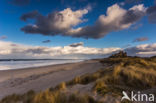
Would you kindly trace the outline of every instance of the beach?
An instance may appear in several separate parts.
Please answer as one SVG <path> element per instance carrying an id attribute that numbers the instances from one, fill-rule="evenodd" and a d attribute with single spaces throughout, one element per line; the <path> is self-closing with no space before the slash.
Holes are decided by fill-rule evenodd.
<path id="1" fill-rule="evenodd" d="M 100 64 L 98 60 L 87 60 L 85 61 L 78 62 L 76 63 L 72 63 L 60 64 L 48 66 L 36 67 L 21 69 L 8 70 L 4 70 L 0 71 L 0 99 L 2 99 L 4 97 L 15 93 L 16 94 L 21 94 L 25 93 L 30 90 L 33 90 L 37 92 L 45 90 L 51 87 L 54 87 L 60 83 L 66 81 L 72 80 L 74 77 L 82 75 L 87 73 L 91 73 L 95 72 L 99 69 L 102 68 L 102 64 Z"/>

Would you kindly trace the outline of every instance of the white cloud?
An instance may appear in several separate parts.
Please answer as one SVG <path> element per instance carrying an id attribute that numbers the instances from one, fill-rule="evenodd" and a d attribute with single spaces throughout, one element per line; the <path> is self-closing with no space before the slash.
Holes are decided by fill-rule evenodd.
<path id="1" fill-rule="evenodd" d="M 135 12 L 139 11 L 146 12 L 146 9 L 143 4 L 138 4 L 140 5 L 136 5 L 131 8 L 130 9 L 130 10 L 134 10 Z"/>
<path id="2" fill-rule="evenodd" d="M 110 56 L 113 53 L 115 53 L 119 51 L 120 50 L 125 50 L 123 49 L 118 47 L 104 48 L 100 48 L 86 47 L 82 45 L 73 47 L 69 45 L 67 46 L 61 47 L 63 46 L 50 47 L 36 46 L 32 46 L 20 44 L 9 42 L 4 41 L 0 41 L 0 58 L 2 59 L 13 58 L 18 59 L 43 58 L 57 58 L 55 59 L 61 58 L 59 59 L 68 58 L 73 59 L 75 58 L 80 59 L 97 58 L 101 58 Z M 152 44 L 146 44 L 140 45 L 133 47 L 126 48 L 125 51 L 129 54 L 127 55 L 136 56 L 147 56 L 147 57 L 156 55 L 156 43 Z M 76 44 L 82 44 L 82 42 L 78 43 L 73 43 Z"/>
<path id="3" fill-rule="evenodd" d="M 151 51 L 149 52 L 138 52 L 137 54 L 146 56 L 147 55 L 156 55 L 156 51 Z"/>
<path id="4" fill-rule="evenodd" d="M 34 46 L 30 46 L 21 44 L 17 44 L 10 42 L 0 41 L 0 58 L 21 58 L 19 59 L 24 58 L 80 58 L 78 59 L 87 58 L 96 58 L 101 56 L 102 55 L 103 57 L 111 54 L 112 53 L 117 51 L 121 49 L 119 48 L 98 48 L 84 47 L 82 42 L 78 43 L 73 43 L 76 44 L 81 44 L 81 46 L 77 46 L 73 47 L 69 45 L 70 46 L 66 46 L 62 47 L 61 46 L 55 47 L 48 47 Z M 72 43 L 71 45 L 73 45 Z"/>
<path id="5" fill-rule="evenodd" d="M 62 17 L 58 18 L 57 16 L 56 18 L 56 22 L 53 24 L 57 25 L 55 26 L 62 29 L 67 28 L 71 28 L 69 27 L 74 26 L 84 21 L 85 20 L 81 20 L 82 16 L 87 13 L 88 13 L 88 10 L 86 9 L 81 10 L 73 11 L 69 8 L 68 8 L 58 13 L 62 14 Z"/>
<path id="6" fill-rule="evenodd" d="M 111 32 L 116 31 L 122 30 L 128 28 L 133 24 L 137 22 L 139 20 L 145 15 L 146 9 L 143 4 L 133 6 L 133 7 L 128 10 L 122 8 L 117 4 L 115 4 L 111 6 L 107 9 L 106 15 L 100 15 L 98 19 L 96 20 L 95 24 L 90 26 L 82 27 L 75 29 L 70 29 L 67 33 L 75 37 L 93 38 L 101 38 L 105 36 L 106 35 Z"/>

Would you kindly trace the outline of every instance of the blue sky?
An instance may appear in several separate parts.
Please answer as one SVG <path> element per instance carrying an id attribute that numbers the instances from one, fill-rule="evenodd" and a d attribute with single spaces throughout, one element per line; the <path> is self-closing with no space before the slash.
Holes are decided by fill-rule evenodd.
<path id="1" fill-rule="evenodd" d="M 140 45 L 143 44 L 152 44 L 156 42 L 156 23 L 150 23 L 148 20 L 147 14 L 126 28 L 115 31 L 110 31 L 103 36 L 98 38 L 92 38 L 87 39 L 82 36 L 78 37 L 74 36 L 62 36 L 61 31 L 61 33 L 54 35 L 56 36 L 51 36 L 50 34 L 46 35 L 39 33 L 31 34 L 33 33 L 25 33 L 25 32 L 21 30 L 21 28 L 32 23 L 33 25 L 34 21 L 34 20 L 30 18 L 30 19 L 25 22 L 20 19 L 23 15 L 33 11 L 36 10 L 41 14 L 45 16 L 52 12 L 61 11 L 66 10 L 64 9 L 69 8 L 73 11 L 85 9 L 88 7 L 92 8 L 84 15 L 83 15 L 81 19 L 87 19 L 87 21 L 78 24 L 73 28 L 84 27 L 90 25 L 94 25 L 96 21 L 99 17 L 101 15 L 106 15 L 107 17 L 107 12 L 106 14 L 107 9 L 113 5 L 117 4 L 120 8 L 127 10 L 132 7 L 136 5 L 144 4 L 144 8 L 148 8 L 154 5 L 154 0 L 20 0 L 24 2 L 23 3 L 18 0 L 1 0 L 0 3 L 0 36 L 4 36 L 8 37 L 4 39 L 1 41 L 11 42 L 25 45 L 38 46 L 44 46 L 49 47 L 62 46 L 71 45 L 69 44 L 83 42 L 85 47 L 102 48 L 116 47 L 123 48 L 127 46 L 127 45 L 134 46 Z M 149 38 L 146 40 L 140 40 L 136 42 L 132 42 L 138 38 Z M 41 42 L 46 40 L 50 40 L 52 42 L 45 43 Z M 29 1 L 25 3 L 24 1 Z M 63 34 L 63 35 L 67 35 L 68 34 Z"/>

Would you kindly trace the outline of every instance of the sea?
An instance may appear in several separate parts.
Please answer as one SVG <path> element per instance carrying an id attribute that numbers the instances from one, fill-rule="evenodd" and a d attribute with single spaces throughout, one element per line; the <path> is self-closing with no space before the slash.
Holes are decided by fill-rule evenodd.
<path id="1" fill-rule="evenodd" d="M 74 59 L 43 59 L 45 60 L 41 59 L 4 59 L 6 60 L 2 59 L 0 61 L 0 70 L 5 70 L 20 69 L 34 67 L 48 66 L 51 65 L 60 64 L 71 63 L 83 61 L 84 60 Z"/>

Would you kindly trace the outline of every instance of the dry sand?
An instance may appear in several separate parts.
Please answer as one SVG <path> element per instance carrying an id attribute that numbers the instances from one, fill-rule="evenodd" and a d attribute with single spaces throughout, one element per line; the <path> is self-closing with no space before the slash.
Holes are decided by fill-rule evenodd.
<path id="1" fill-rule="evenodd" d="M 23 69 L 11 70 L 0 71 L 0 99 L 8 95 L 10 95 L 14 93 L 18 94 L 22 94 L 30 90 L 33 90 L 37 92 L 44 90 L 51 87 L 55 87 L 58 84 L 64 81 L 68 81 L 72 79 L 76 76 L 82 75 L 87 73 L 91 73 L 96 71 L 101 68 L 102 68 L 102 65 L 96 60 L 89 60 L 87 61 L 86 61 L 75 63 L 62 64 L 50 66 Z"/>

